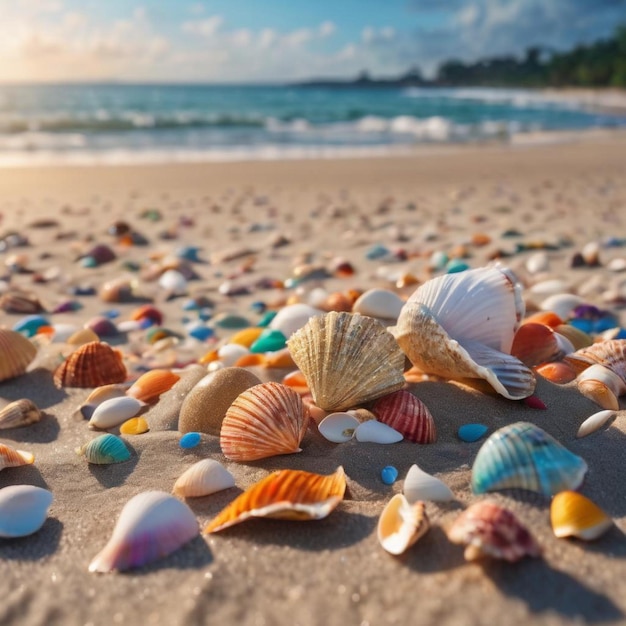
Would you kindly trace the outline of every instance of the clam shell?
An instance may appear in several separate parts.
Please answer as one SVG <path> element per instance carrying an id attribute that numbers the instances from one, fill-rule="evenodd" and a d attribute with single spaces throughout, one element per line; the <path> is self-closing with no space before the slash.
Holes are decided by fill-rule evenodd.
<path id="1" fill-rule="evenodd" d="M 6 429 L 24 426 L 41 421 L 42 413 L 35 403 L 28 399 L 20 399 L 9 404 L 0 410 L 0 429 Z"/>
<path id="2" fill-rule="evenodd" d="M 520 288 L 510 271 L 504 268 L 490 267 L 439 276 L 420 286 L 405 304 L 395 327 L 391 329 L 398 343 L 413 364 L 425 373 L 455 380 L 470 378 L 484 379 L 500 394 L 509 399 L 521 399 L 532 394 L 535 384 L 533 373 L 518 359 L 510 354 L 514 335 L 524 311 Z"/>
<path id="3" fill-rule="evenodd" d="M 485 556 L 506 560 L 510 562 L 514 562 L 526 556 L 538 557 L 541 553 L 541 549 L 534 538 L 527 529 L 510 510 L 504 508 L 493 502 L 486 500 L 472 505 L 459 516 L 447 532 L 448 538 L 454 543 L 466 545 L 465 554 L 465 559 L 469 561 Z"/>
<path id="4" fill-rule="evenodd" d="M 47 517 L 47 513 L 53 499 L 52 493 L 45 489 L 30 485 L 12 485 L 0 489 L 0 537 L 6 538 L 23 537 L 33 534 L 42 527 Z"/>
<path id="5" fill-rule="evenodd" d="M 158 401 L 161 394 L 169 390 L 181 377 L 170 370 L 164 369 L 155 369 L 147 372 L 140 376 L 127 391 L 127 395 L 135 398 L 147 404 L 152 404 Z"/>
<path id="6" fill-rule="evenodd" d="M 360 423 L 354 432 L 354 437 L 361 443 L 393 444 L 403 440 L 403 435 L 393 428 L 381 422 L 374 420 L 370 420 Z"/>
<path id="7" fill-rule="evenodd" d="M 584 303 L 584 299 L 580 296 L 568 293 L 559 293 L 551 295 L 541 302 L 540 308 L 545 311 L 551 311 L 555 313 L 563 320 L 568 320 L 576 307 Z"/>
<path id="8" fill-rule="evenodd" d="M 25 337 L 16 331 L 0 328 L 0 381 L 7 380 L 18 376 L 24 373 L 31 362 L 35 357 L 37 350 L 34 344 Z"/>
<path id="9" fill-rule="evenodd" d="M 99 341 L 98 335 L 90 328 L 84 328 L 78 330 L 70 335 L 67 340 L 68 344 L 76 346 L 81 346 L 95 341 Z"/>
<path id="10" fill-rule="evenodd" d="M 380 289 L 371 289 L 361 294 L 352 307 L 352 312 L 372 317 L 384 319 L 397 320 L 403 306 L 404 302 L 396 293 L 388 290 Z"/>
<path id="11" fill-rule="evenodd" d="M 334 443 L 344 443 L 350 440 L 354 437 L 354 432 L 361 422 L 353 415 L 343 412 L 328 414 L 318 425 L 318 429 L 324 438 Z"/>
<path id="12" fill-rule="evenodd" d="M 135 496 L 126 503 L 121 512 L 109 541 L 90 563 L 89 572 L 101 572 L 122 571 L 142 566 L 166 556 L 174 552 L 199 534 L 199 527 L 194 514 L 187 505 L 169 494 L 158 491 L 148 491 Z"/>
<path id="13" fill-rule="evenodd" d="M 134 417 L 124 422 L 120 427 L 120 433 L 127 435 L 137 435 L 142 434 L 149 431 L 149 426 L 147 420 L 143 417 Z"/>
<path id="14" fill-rule="evenodd" d="M 288 346 L 295 362 L 304 375 L 317 406 L 327 411 L 341 411 L 358 406 L 399 389 L 404 385 L 403 371 L 404 357 L 393 338 L 378 321 L 370 317 L 342 312 L 331 312 L 313 318 L 289 339 Z"/>
<path id="15" fill-rule="evenodd" d="M 79 387 L 84 388 L 97 387 L 113 383 L 121 383 L 125 381 L 127 374 L 120 352 L 112 348 L 107 343 L 94 341 L 83 345 L 70 355 L 56 370 L 54 376 L 54 382 L 57 387 Z"/>
<path id="16" fill-rule="evenodd" d="M 17 467 L 34 463 L 34 456 L 32 453 L 15 449 L 5 444 L 0 444 L 0 470 L 11 467 Z"/>
<path id="17" fill-rule="evenodd" d="M 575 379 L 576 377 L 576 372 L 570 364 L 564 361 L 547 363 L 537 367 L 535 370 L 539 375 L 546 379 L 558 384 L 565 384 Z"/>
<path id="18" fill-rule="evenodd" d="M 574 491 L 565 490 L 555 495 L 551 502 L 550 513 L 551 524 L 555 535 L 560 538 L 570 536 L 589 541 L 596 539 L 606 532 L 613 524 L 612 519 L 592 501 L 584 496 Z"/>
<path id="19" fill-rule="evenodd" d="M 380 516 L 377 527 L 377 535 L 379 542 L 384 549 L 391 554 L 398 555 L 403 553 L 428 531 L 430 526 L 424 502 L 420 501 L 410 504 L 402 494 L 395 494 L 384 508 Z"/>
<path id="20" fill-rule="evenodd" d="M 420 500 L 439 502 L 451 501 L 455 499 L 454 495 L 448 486 L 441 480 L 425 472 L 414 463 L 410 468 L 404 481 L 403 492 L 409 503 L 414 503 Z"/>
<path id="21" fill-rule="evenodd" d="M 335 473 L 327 476 L 296 470 L 280 470 L 272 473 L 249 488 L 218 514 L 204 529 L 205 534 L 219 531 L 254 517 L 276 518 L 300 521 L 307 520 L 322 519 L 331 513 L 343 498 L 346 487 L 346 481 L 344 469 L 340 466 Z"/>
<path id="22" fill-rule="evenodd" d="M 511 354 L 516 357 L 528 367 L 533 367 L 540 364 L 561 359 L 565 354 L 557 335 L 552 328 L 546 325 L 534 323 L 526 323 L 519 328 L 515 335 L 511 350 Z"/>
<path id="23" fill-rule="evenodd" d="M 145 404 L 133 397 L 124 396 L 110 399 L 104 401 L 96 407 L 89 421 L 89 426 L 93 428 L 104 429 L 115 428 L 130 418 L 138 414 Z"/>
<path id="24" fill-rule="evenodd" d="M 594 364 L 602 365 L 610 369 L 623 379 L 626 380 L 626 339 L 613 339 L 593 344 L 568 355 L 565 360 L 572 365 L 580 372 Z"/>
<path id="25" fill-rule="evenodd" d="M 110 384 L 95 388 L 87 397 L 82 405 L 76 410 L 86 419 L 91 418 L 96 408 L 105 401 L 114 398 L 124 397 L 126 393 L 126 386 L 121 384 Z"/>
<path id="26" fill-rule="evenodd" d="M 231 473 L 222 465 L 218 461 L 211 459 L 203 459 L 190 467 L 178 478 L 173 487 L 173 493 L 180 497 L 202 497 L 235 486 L 235 480 Z"/>
<path id="27" fill-rule="evenodd" d="M 577 387 L 581 394 L 596 403 L 604 409 L 616 411 L 619 410 L 619 397 L 626 393 L 626 383 L 623 378 L 616 373 L 611 369 L 602 365 L 594 364 L 589 367 L 579 374 L 577 378 Z"/>
<path id="28" fill-rule="evenodd" d="M 580 426 L 575 437 L 581 438 L 593 433 L 599 429 L 610 420 L 615 417 L 616 413 L 614 410 L 604 410 L 593 414 L 585 420 L 583 422 Z"/>
<path id="29" fill-rule="evenodd" d="M 386 424 L 402 434 L 407 439 L 414 442 L 423 444 L 432 443 L 436 440 L 436 428 L 433 418 L 425 404 L 409 391 L 399 390 L 377 400 L 371 408 L 379 421 Z"/>
<path id="30" fill-rule="evenodd" d="M 301 451 L 299 445 L 306 431 L 309 418 L 308 412 L 298 394 L 290 388 L 278 383 L 268 382 L 251 387 L 238 396 L 227 411 L 222 424 L 220 435 L 220 444 L 222 451 L 227 458 L 237 461 L 251 461 L 282 454 L 288 454 Z"/>
<path id="31" fill-rule="evenodd" d="M 94 464 L 112 464 L 126 461 L 131 458 L 130 452 L 122 439 L 112 434 L 107 433 L 99 436 L 93 439 L 89 442 L 78 449 L 77 453 L 85 457 L 88 462 Z"/>
<path id="32" fill-rule="evenodd" d="M 519 488 L 533 491 L 549 496 L 566 489 L 577 489 L 583 480 L 587 470 L 587 465 L 584 460 L 563 447 L 560 443 L 536 425 L 525 422 L 518 422 L 499 429 L 488 438 L 478 452 L 472 470 L 472 489 L 476 493 L 512 488 Z"/>
<path id="33" fill-rule="evenodd" d="M 261 383 L 260 379 L 247 369 L 233 367 L 227 367 L 208 374 L 197 383 L 186 396 L 181 406 L 178 425 L 178 429 L 181 433 L 192 432 L 200 432 L 219 436 L 224 417 L 228 409 L 236 398 L 246 390 L 253 386 Z"/>
<path id="34" fill-rule="evenodd" d="M 323 313 L 321 310 L 302 303 L 297 303 L 283 307 L 276 315 L 269 324 L 269 328 L 280 331 L 285 337 L 290 338 L 290 336 L 300 329 L 313 317 Z"/>

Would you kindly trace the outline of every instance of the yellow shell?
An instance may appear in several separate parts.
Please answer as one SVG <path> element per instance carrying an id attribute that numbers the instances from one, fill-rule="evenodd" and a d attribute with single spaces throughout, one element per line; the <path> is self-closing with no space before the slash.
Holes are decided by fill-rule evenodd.
<path id="1" fill-rule="evenodd" d="M 5 444 L 0 444 L 0 470 L 10 467 L 17 467 L 34 463 L 34 456 L 32 453 L 20 450 L 17 450 Z"/>
<path id="2" fill-rule="evenodd" d="M 227 411 L 223 421 L 220 433 L 220 443 L 222 451 L 227 458 L 237 461 L 251 461 L 278 455 L 301 452 L 299 445 L 308 427 L 309 414 L 299 395 L 289 387 L 278 383 L 268 382 L 251 387 L 238 396 Z"/>
<path id="3" fill-rule="evenodd" d="M 84 328 L 76 331 L 68 338 L 66 343 L 76 346 L 81 346 L 87 343 L 95 341 L 99 341 L 99 337 L 92 329 L 88 328 Z"/>
<path id="4" fill-rule="evenodd" d="M 16 331 L 0 328 L 0 381 L 7 380 L 23 374 L 28 366 L 34 358 L 37 352 L 35 345 L 25 337 Z"/>
<path id="5" fill-rule="evenodd" d="M 573 536 L 585 540 L 594 540 L 606 532 L 612 525 L 612 519 L 594 503 L 584 496 L 574 491 L 562 491 L 555 495 L 551 502 L 550 512 L 551 524 L 555 535 L 560 538 Z"/>
<path id="6" fill-rule="evenodd" d="M 70 355 L 56 370 L 54 376 L 54 382 L 57 387 L 79 387 L 84 388 L 97 387 L 114 383 L 121 383 L 125 381 L 127 373 L 120 351 L 111 348 L 107 343 L 94 341 L 83 345 Z"/>
<path id="7" fill-rule="evenodd" d="M 304 375 L 317 406 L 327 411 L 341 411 L 356 407 L 397 390 L 404 386 L 403 369 L 405 358 L 391 334 L 376 319 L 361 315 L 342 312 L 331 312 L 310 319 L 305 326 L 292 335 L 288 341 L 288 346 L 294 361 Z"/>
<path id="8" fill-rule="evenodd" d="M 140 376 L 127 391 L 128 395 L 148 404 L 157 402 L 161 394 L 169 390 L 180 378 L 180 376 L 167 369 L 155 369 L 147 372 Z"/>
<path id="9" fill-rule="evenodd" d="M 325 518 L 343 499 L 346 487 L 346 481 L 344 469 L 340 466 L 335 473 L 327 476 L 296 470 L 281 470 L 272 473 L 248 489 L 217 515 L 204 529 L 205 534 L 219 531 L 254 517 L 274 518 L 300 521 Z"/>
<path id="10" fill-rule="evenodd" d="M 229 339 L 229 343 L 233 343 L 241 345 L 249 348 L 259 337 L 264 330 L 264 328 L 260 327 L 249 327 L 241 330 L 237 332 Z"/>
<path id="11" fill-rule="evenodd" d="M 147 421 L 144 417 L 138 416 L 140 417 L 134 417 L 124 422 L 120 427 L 120 433 L 127 435 L 137 435 L 142 434 L 149 431 L 149 426 Z"/>

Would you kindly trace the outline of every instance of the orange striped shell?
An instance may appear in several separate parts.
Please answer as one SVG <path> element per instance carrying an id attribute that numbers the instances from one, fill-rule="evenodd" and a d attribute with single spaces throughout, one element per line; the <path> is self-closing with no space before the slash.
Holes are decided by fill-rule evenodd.
<path id="1" fill-rule="evenodd" d="M 0 470 L 10 467 L 17 467 L 34 463 L 34 456 L 32 453 L 15 449 L 5 444 L 0 444 Z"/>
<path id="2" fill-rule="evenodd" d="M 157 402 L 161 394 L 169 390 L 181 377 L 170 370 L 164 369 L 155 369 L 147 372 L 140 376 L 127 391 L 127 395 L 149 404 Z"/>
<path id="3" fill-rule="evenodd" d="M 235 461 L 251 461 L 282 454 L 288 454 L 301 451 L 299 445 L 306 431 L 309 417 L 308 410 L 297 393 L 288 387 L 279 383 L 269 382 L 253 386 L 242 393 L 236 398 L 227 411 L 221 426 L 220 437 L 220 444 L 225 457 Z"/>
<path id="4" fill-rule="evenodd" d="M 31 341 L 16 331 L 0 328 L 0 381 L 7 380 L 18 376 L 24 373 L 26 369 L 37 353 L 37 349 Z"/>
<path id="5" fill-rule="evenodd" d="M 57 387 L 70 387 L 91 388 L 126 381 L 127 372 L 120 352 L 112 348 L 107 343 L 95 341 L 81 346 L 66 359 L 56 370 L 54 376 L 54 382 Z"/>

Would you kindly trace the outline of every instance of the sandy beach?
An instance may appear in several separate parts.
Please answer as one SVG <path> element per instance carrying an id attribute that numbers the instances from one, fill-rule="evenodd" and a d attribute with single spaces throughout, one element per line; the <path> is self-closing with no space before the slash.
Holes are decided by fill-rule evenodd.
<path id="1" fill-rule="evenodd" d="M 223 456 L 218 437 L 204 434 L 198 447 L 181 449 L 176 424 L 185 391 L 171 390 L 146 412 L 150 432 L 124 437 L 132 453 L 129 462 L 92 466 L 74 451 L 95 435 L 75 412 L 91 390 L 55 387 L 51 374 L 59 354 L 42 340 L 35 367 L 23 375 L 0 382 L 0 406 L 23 397 L 31 399 L 46 413 L 40 423 L 0 432 L 0 442 L 34 453 L 35 464 L 0 471 L 0 487 L 25 483 L 50 489 L 54 499 L 44 526 L 29 537 L 0 540 L 0 623 L 22 626 L 136 624 L 171 626 L 197 624 L 372 626 L 414 624 L 623 624 L 626 620 L 626 484 L 624 480 L 626 417 L 623 398 L 614 421 L 587 437 L 575 438 L 581 422 L 601 408 L 580 394 L 574 382 L 559 386 L 537 375 L 536 396 L 547 405 L 544 411 L 454 382 L 427 380 L 406 387 L 429 407 L 438 430 L 435 444 L 329 443 L 312 424 L 302 442 L 302 452 L 241 464 Z M 186 339 L 198 312 L 182 307 L 190 297 L 210 303 L 212 337 L 160 352 L 148 343 L 143 329 L 106 339 L 122 351 L 132 380 L 146 367 L 185 368 L 182 382 L 198 375 L 197 361 L 235 333 L 215 322 L 235 313 L 256 326 L 261 317 L 259 302 L 270 311 L 332 293 L 383 287 L 407 299 L 417 286 L 447 270 L 432 265 L 438 253 L 476 269 L 496 260 L 511 269 L 521 282 L 527 315 L 539 310 L 548 293 L 534 286 L 559 279 L 562 290 L 614 315 L 618 326 L 626 328 L 626 203 L 626 134 L 602 130 L 556 142 L 529 142 L 523 145 L 477 145 L 418 148 L 410 157 L 105 167 L 16 168 L 0 170 L 0 243 L 0 293 L 19 287 L 38 296 L 51 324 L 80 326 L 106 311 L 116 325 L 128 319 L 141 302 L 151 302 L 164 316 L 163 326 Z M 218 460 L 234 475 L 236 487 L 187 502 L 202 528 L 230 501 L 269 472 L 285 468 L 328 474 L 343 466 L 349 482 L 345 498 L 327 518 L 317 521 L 251 520 L 213 535 L 200 535 L 169 556 L 127 573 L 90 574 L 88 564 L 108 541 L 122 507 L 131 497 L 148 490 L 171 492 L 175 480 L 196 461 L 209 457 Z M 589 470 L 581 490 L 615 520 L 613 527 L 595 542 L 555 538 L 549 523 L 549 498 L 525 491 L 472 494 L 470 482 L 472 463 L 484 440 L 463 443 L 456 434 L 461 424 L 484 423 L 489 433 L 518 420 L 535 423 L 588 463 Z M 536 537 L 543 555 L 514 563 L 492 560 L 466 563 L 461 546 L 450 543 L 445 532 L 465 507 L 487 497 L 512 510 Z M 456 495 L 453 503 L 426 503 L 431 531 L 398 558 L 383 551 L 375 535 L 379 515 L 414 463 L 444 481 Z M 196 275 L 176 298 L 158 284 L 159 270 L 185 248 L 197 247 L 197 259 L 186 264 Z M 137 302 L 105 302 L 96 294 L 105 282 L 127 276 Z M 88 268 L 80 259 L 97 243 L 112 248 L 115 260 Z M 281 381 L 292 368 L 251 368 L 263 380 Z M 130 244 L 110 234 L 123 221 L 139 236 Z M 0 327 L 12 328 L 25 314 L 0 310 Z M 394 485 L 383 485 L 379 472 L 390 464 L 400 473 Z M 596 250 L 596 262 L 576 263 L 574 257 Z M 77 310 L 49 313 L 70 300 L 80 304 Z M 333 271 L 343 262 L 354 268 L 349 277 Z"/>

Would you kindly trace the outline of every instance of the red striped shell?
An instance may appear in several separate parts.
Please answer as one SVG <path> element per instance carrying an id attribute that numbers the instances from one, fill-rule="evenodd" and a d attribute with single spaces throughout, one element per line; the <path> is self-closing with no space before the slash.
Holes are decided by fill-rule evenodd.
<path id="1" fill-rule="evenodd" d="M 414 442 L 423 444 L 432 443 L 436 440 L 436 428 L 432 415 L 424 403 L 407 390 L 400 390 L 376 400 L 372 409 L 378 420 L 393 428 L 399 432 L 407 439 Z"/>
<path id="2" fill-rule="evenodd" d="M 37 352 L 37 350 L 33 343 L 16 331 L 0 328 L 0 381 L 10 379 L 18 376 L 24 373 L 27 367 L 34 358 Z"/>
<path id="3" fill-rule="evenodd" d="M 54 376 L 54 382 L 57 387 L 69 387 L 92 388 L 115 383 L 121 383 L 126 380 L 127 372 L 120 352 L 110 347 L 107 343 L 95 341 L 81 346 L 66 359 L 56 370 Z"/>
<path id="4" fill-rule="evenodd" d="M 225 457 L 235 461 L 252 461 L 277 455 L 295 453 L 301 450 L 299 445 L 306 431 L 309 415 L 299 395 L 290 388 L 278 383 L 270 382 L 253 386 L 239 395 L 231 405 L 224 418 L 220 433 L 220 444 Z"/>

